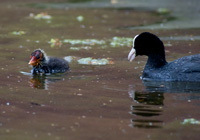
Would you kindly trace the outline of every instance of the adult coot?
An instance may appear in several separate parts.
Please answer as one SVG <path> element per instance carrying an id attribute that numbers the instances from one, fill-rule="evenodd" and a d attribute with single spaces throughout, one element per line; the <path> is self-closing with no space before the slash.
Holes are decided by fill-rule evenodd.
<path id="1" fill-rule="evenodd" d="M 147 32 L 144 32 L 140 34 L 135 36 L 133 40 L 133 47 L 128 56 L 128 58 L 131 62 L 137 55 L 144 55 L 148 56 L 148 59 L 145 67 L 143 71 L 142 78 L 143 80 L 162 81 L 192 81 L 196 82 L 199 81 L 200 83 L 200 54 L 195 55 L 187 56 L 181 58 L 168 63 L 165 58 L 165 49 L 162 41 L 155 35 L 151 33 Z"/>
<path id="2" fill-rule="evenodd" d="M 65 72 L 70 69 L 69 68 L 68 62 L 63 59 L 54 57 L 48 57 L 44 51 L 40 49 L 38 49 L 34 51 L 31 54 L 29 64 L 33 66 L 31 73 L 34 74 L 39 74 L 41 73 L 43 74 L 50 73 L 48 74 L 53 73 L 61 73 Z"/>

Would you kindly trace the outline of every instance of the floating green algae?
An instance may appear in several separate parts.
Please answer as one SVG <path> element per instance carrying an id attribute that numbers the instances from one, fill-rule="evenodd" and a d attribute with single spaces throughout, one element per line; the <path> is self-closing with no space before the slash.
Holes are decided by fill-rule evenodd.
<path id="1" fill-rule="evenodd" d="M 82 45 L 104 45 L 106 42 L 104 40 L 90 39 L 85 39 L 81 40 L 77 39 L 65 39 L 64 38 L 63 43 L 67 43 L 73 45 L 81 44 Z"/>
<path id="2" fill-rule="evenodd" d="M 133 38 L 121 37 L 113 37 L 110 43 L 111 46 L 113 47 L 117 47 L 124 46 L 131 47 L 132 45 Z"/>
<path id="3" fill-rule="evenodd" d="M 92 48 L 89 46 L 97 45 L 104 45 L 107 43 L 103 40 L 91 39 L 81 39 L 83 40 L 75 39 L 68 39 L 60 40 L 56 38 L 57 39 L 52 38 L 48 43 L 50 44 L 52 48 L 58 46 L 60 47 L 62 44 L 69 44 L 73 46 L 78 45 L 88 45 L 88 46 L 76 47 L 72 47 L 69 49 L 76 50 L 85 49 L 87 50 Z"/>
<path id="4" fill-rule="evenodd" d="M 50 43 L 52 48 L 55 47 L 61 47 L 62 43 L 58 38 L 54 39 L 53 38 L 48 42 Z"/>
<path id="5" fill-rule="evenodd" d="M 82 58 L 78 60 L 79 65 L 80 64 L 91 65 L 102 65 L 113 64 L 113 61 L 111 61 L 105 58 L 99 59 L 93 59 L 92 57 L 88 57 L 86 58 Z"/>
<path id="6" fill-rule="evenodd" d="M 26 32 L 24 31 L 15 31 L 11 32 L 12 35 L 16 35 L 20 36 L 26 34 Z"/>
<path id="7" fill-rule="evenodd" d="M 50 15 L 49 16 L 47 12 L 41 12 L 41 13 L 34 15 L 36 14 L 31 13 L 30 12 L 29 17 L 37 20 L 43 19 L 48 20 L 50 20 L 52 17 Z"/>
<path id="8" fill-rule="evenodd" d="M 169 9 L 165 8 L 158 8 L 156 11 L 157 13 L 162 15 L 166 15 L 170 13 Z"/>
<path id="9" fill-rule="evenodd" d="M 77 19 L 77 21 L 81 22 L 85 19 L 84 18 L 83 16 L 79 16 L 75 19 Z"/>
<path id="10" fill-rule="evenodd" d="M 101 45 L 101 48 L 106 48 L 108 43 L 112 47 L 122 47 L 127 46 L 125 47 L 130 47 L 132 46 L 132 42 L 133 38 L 123 37 L 114 37 L 111 39 L 104 40 L 92 39 L 68 39 L 60 40 L 56 39 L 52 39 L 48 42 L 51 44 L 51 47 L 57 46 L 61 46 L 63 44 L 69 44 L 73 46 L 69 48 L 72 50 L 78 50 L 83 49 L 87 50 L 92 48 L 90 47 L 96 45 Z M 81 47 L 73 47 L 76 45 L 84 45 Z"/>
<path id="11" fill-rule="evenodd" d="M 92 47 L 86 46 L 84 47 L 70 47 L 71 50 L 81 50 L 82 49 L 87 50 L 92 49 Z"/>
<path id="12" fill-rule="evenodd" d="M 200 121 L 197 120 L 193 118 L 188 118 L 190 119 L 184 119 L 184 121 L 180 124 L 196 124 L 200 125 Z"/>

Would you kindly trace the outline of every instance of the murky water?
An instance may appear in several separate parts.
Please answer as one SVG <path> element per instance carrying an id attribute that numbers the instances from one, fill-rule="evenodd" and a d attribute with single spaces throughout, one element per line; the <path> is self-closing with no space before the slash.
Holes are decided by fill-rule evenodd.
<path id="1" fill-rule="evenodd" d="M 156 9 L 150 11 L 145 8 L 126 8 L 114 5 L 117 1 L 88 1 L 91 5 L 96 5 L 100 4 L 101 6 L 91 6 L 87 8 L 84 3 L 72 3 L 68 4 L 37 2 L 31 2 L 16 0 L 14 2 L 9 1 L 1 2 L 0 7 L 0 72 L 0 139 L 15 139 L 13 140 L 32 139 L 64 140 L 66 139 L 75 140 L 79 139 L 88 140 L 92 139 L 99 140 L 111 139 L 115 140 L 138 139 L 145 140 L 170 139 L 187 139 L 198 140 L 200 136 L 198 124 L 181 124 L 185 119 L 194 118 L 200 121 L 200 87 L 199 83 L 184 83 L 176 82 L 170 83 L 143 82 L 139 79 L 146 61 L 146 57 L 137 57 L 133 63 L 128 63 L 127 56 L 131 45 L 123 46 L 114 46 L 110 43 L 114 37 L 124 37 L 131 38 L 137 34 L 144 31 L 150 31 L 160 36 L 163 40 L 166 47 L 166 52 L 167 60 L 171 61 L 180 57 L 192 54 L 200 53 L 199 29 L 184 28 L 180 30 L 162 29 L 151 30 L 151 28 L 145 29 L 137 29 L 137 27 L 145 27 L 157 23 L 161 23 L 171 18 L 171 15 L 161 15 L 155 13 Z M 31 69 L 28 65 L 31 52 L 37 48 L 44 49 L 47 55 L 60 57 L 73 56 L 70 63 L 71 71 L 67 73 L 61 74 L 42 76 L 33 76 L 29 73 Z M 82 65 L 77 62 L 78 59 L 87 57 L 98 58 L 105 58 L 112 61 L 112 64 L 102 65 Z M 82 40 L 89 39 L 102 40 L 106 43 L 81 43 L 73 44 L 61 42 L 66 39 Z M 33 17 L 42 12 L 52 17 L 45 19 L 34 19 Z M 52 41 L 58 39 L 57 45 L 51 45 Z M 109 8 L 103 8 L 104 4 L 110 4 Z M 124 1 L 126 4 L 131 1 Z"/>

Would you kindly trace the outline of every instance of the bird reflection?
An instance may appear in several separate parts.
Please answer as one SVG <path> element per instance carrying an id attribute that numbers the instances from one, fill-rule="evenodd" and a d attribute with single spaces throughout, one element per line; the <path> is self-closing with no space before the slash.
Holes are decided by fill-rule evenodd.
<path id="1" fill-rule="evenodd" d="M 42 76 L 38 75 L 36 75 L 32 76 L 32 78 L 30 80 L 30 87 L 40 89 L 46 89 L 47 91 L 48 87 L 48 81 L 45 76 L 41 75 Z"/>
<path id="2" fill-rule="evenodd" d="M 144 87 L 145 85 L 146 91 L 144 92 L 136 92 L 134 89 L 134 85 L 130 85 L 128 91 L 129 96 L 133 99 L 133 105 L 131 105 L 131 110 L 130 114 L 134 116 L 131 120 L 130 126 L 132 127 L 147 128 L 161 128 L 163 123 L 164 122 L 158 118 L 162 115 L 164 103 L 164 93 L 190 93 L 188 97 L 182 96 L 177 96 L 175 97 L 179 100 L 184 100 L 199 99 L 199 96 L 194 95 L 196 94 L 190 94 L 193 93 L 200 93 L 200 82 L 172 82 L 152 81 L 143 81 Z"/>
<path id="3" fill-rule="evenodd" d="M 131 110 L 130 114 L 133 115 L 134 118 L 131 119 L 130 127 L 149 128 L 161 128 L 162 126 L 163 121 L 158 119 L 158 116 L 162 115 L 164 102 L 164 96 L 162 92 L 155 92 L 151 93 L 147 92 L 135 92 L 133 88 L 130 85 L 129 89 L 129 93 L 128 91 L 129 96 L 133 99 L 133 105 L 131 105 Z"/>
<path id="4" fill-rule="evenodd" d="M 134 100 L 138 102 L 139 103 L 145 104 L 148 105 L 163 105 L 164 98 L 163 93 L 159 92 L 147 93 L 143 93 L 135 92 Z"/>
<path id="5" fill-rule="evenodd" d="M 60 80 L 61 80 L 65 79 L 61 76 L 63 75 L 48 75 L 50 76 L 44 75 L 34 75 L 30 78 L 29 85 L 30 83 L 30 87 L 39 89 L 43 89 L 48 90 L 49 88 L 49 84 L 52 83 L 56 82 Z"/>

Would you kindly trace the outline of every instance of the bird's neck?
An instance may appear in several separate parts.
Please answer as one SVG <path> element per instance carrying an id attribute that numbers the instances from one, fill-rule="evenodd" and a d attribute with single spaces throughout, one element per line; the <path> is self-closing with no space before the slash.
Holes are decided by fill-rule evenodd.
<path id="1" fill-rule="evenodd" d="M 149 55 L 148 56 L 148 60 L 146 66 L 147 67 L 154 68 L 158 68 L 163 66 L 167 64 L 167 62 L 165 58 L 165 55 L 155 54 L 151 54 Z"/>
<path id="2" fill-rule="evenodd" d="M 41 60 L 40 61 L 37 66 L 34 67 L 37 68 L 43 68 L 43 67 L 47 66 L 48 60 L 49 60 L 47 56 L 43 56 Z"/>

